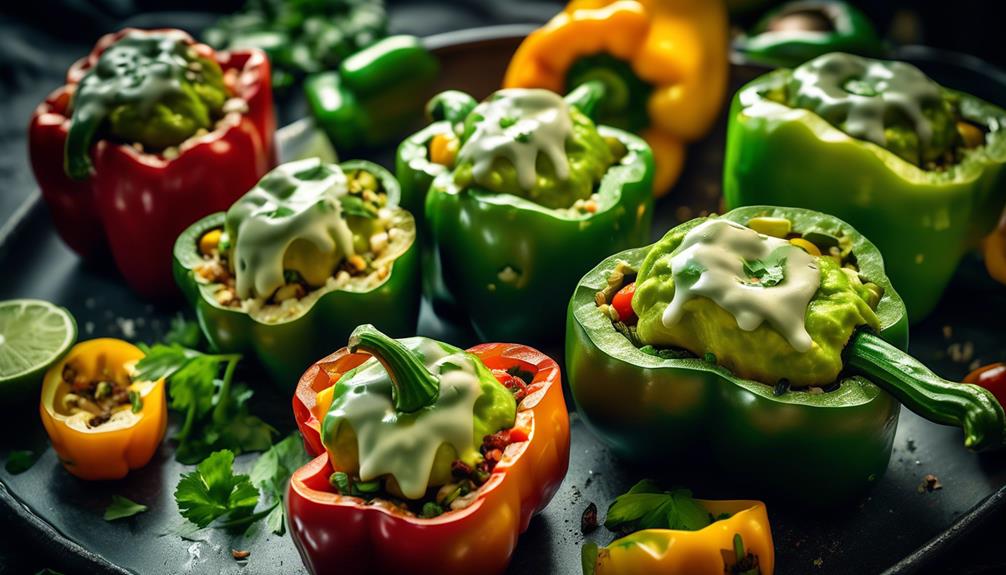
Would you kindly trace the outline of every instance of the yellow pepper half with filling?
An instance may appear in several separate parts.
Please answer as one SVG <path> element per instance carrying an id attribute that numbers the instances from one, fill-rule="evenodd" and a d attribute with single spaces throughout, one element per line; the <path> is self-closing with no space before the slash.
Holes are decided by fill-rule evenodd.
<path id="1" fill-rule="evenodd" d="M 673 186 L 683 167 L 685 144 L 703 136 L 715 122 L 724 98 L 728 75 L 728 26 L 726 10 L 721 0 L 572 0 L 561 13 L 526 38 L 513 57 L 504 78 L 503 87 L 545 88 L 564 94 L 587 80 L 599 80 L 606 85 L 607 92 L 597 119 L 601 123 L 640 132 L 652 149 L 656 166 L 654 190 L 656 196 L 662 196 Z"/>
<path id="2" fill-rule="evenodd" d="M 747 574 L 772 575 L 774 568 L 774 548 L 766 507 L 762 502 L 745 500 L 695 500 L 713 516 L 730 515 L 696 531 L 665 529 L 644 529 L 616 540 L 605 547 L 598 548 L 596 555 L 584 556 L 584 573 L 595 575 L 651 575 L 657 573 L 669 575 L 700 575 Z"/>
<path id="3" fill-rule="evenodd" d="M 48 370 L 43 382 L 40 406 L 41 419 L 55 451 L 64 467 L 76 477 L 87 480 L 118 479 L 149 462 L 163 439 L 167 423 L 167 410 L 164 379 L 152 382 L 133 381 L 131 377 L 133 366 L 144 356 L 144 352 L 130 343 L 118 339 L 104 338 L 86 341 L 75 345 L 63 359 Z"/>

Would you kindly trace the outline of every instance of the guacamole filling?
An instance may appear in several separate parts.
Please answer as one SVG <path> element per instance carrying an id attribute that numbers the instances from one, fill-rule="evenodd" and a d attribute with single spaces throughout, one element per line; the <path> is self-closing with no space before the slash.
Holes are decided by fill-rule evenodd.
<path id="1" fill-rule="evenodd" d="M 821 56 L 794 69 L 788 81 L 762 94 L 766 98 L 793 108 L 809 110 L 852 137 L 876 144 L 911 164 L 930 171 L 942 171 L 959 163 L 967 153 L 984 145 L 989 127 L 963 116 L 958 94 L 943 88 L 913 65 L 901 62 L 876 60 L 843 53 L 832 53 Z"/>
<path id="2" fill-rule="evenodd" d="M 509 89 L 499 91 L 475 107 L 455 132 L 435 135 L 428 145 L 430 161 L 444 165 L 453 170 L 454 184 L 460 189 L 475 187 L 492 192 L 518 196 L 548 208 L 583 214 L 595 213 L 598 208 L 597 187 L 609 167 L 623 159 L 627 152 L 623 144 L 615 138 L 601 136 L 593 122 L 574 106 L 568 105 L 561 97 L 550 91 L 535 89 Z"/>
<path id="3" fill-rule="evenodd" d="M 72 359 L 66 362 L 63 368 L 54 406 L 56 413 L 67 418 L 68 423 L 79 428 L 90 429 L 106 426 L 112 421 L 128 424 L 143 408 L 142 383 L 134 383 L 131 373 L 132 366 L 116 368 L 108 364 L 107 356 L 99 355 L 93 366 L 85 366 L 82 361 Z"/>
<path id="4" fill-rule="evenodd" d="M 792 387 L 824 392 L 835 388 L 842 368 L 842 349 L 858 327 L 880 328 L 875 311 L 883 289 L 860 275 L 850 238 L 812 230 L 794 231 L 789 219 L 757 216 L 744 226 L 725 220 L 703 217 L 673 230 L 652 247 L 639 271 L 620 262 L 609 278 L 609 287 L 596 295 L 598 308 L 612 319 L 614 327 L 644 352 L 666 358 L 698 357 L 725 367 L 739 376 L 784 389 Z M 634 281 L 635 292 L 631 301 L 633 318 L 622 318 L 612 304 L 615 293 Z"/>
<path id="5" fill-rule="evenodd" d="M 319 405 L 329 405 L 322 423 L 322 437 L 334 469 L 329 484 L 343 496 L 353 497 L 400 515 L 427 518 L 462 509 L 474 502 L 498 463 L 505 458 L 508 446 L 528 440 L 529 420 L 519 407 L 531 380 L 524 373 L 489 370 L 478 357 L 458 348 L 423 337 L 393 340 L 382 335 L 398 349 L 387 355 L 381 352 L 341 377 L 333 387 L 319 394 Z M 419 395 L 404 382 L 416 368 L 432 387 L 427 400 L 415 404 Z M 402 369 L 401 359 L 407 356 L 415 365 Z"/>
<path id="6" fill-rule="evenodd" d="M 298 316 L 321 296 L 334 290 L 369 291 L 384 282 L 390 274 L 395 260 L 407 250 L 415 238 L 414 222 L 406 211 L 389 205 L 387 192 L 381 179 L 365 169 L 342 170 L 339 166 L 311 159 L 281 165 L 265 176 L 259 184 L 230 208 L 223 227 L 209 230 L 200 237 L 197 245 L 203 261 L 195 270 L 198 281 L 213 285 L 213 296 L 218 305 L 243 310 L 264 323 L 288 320 Z"/>
<path id="7" fill-rule="evenodd" d="M 94 66 L 87 70 L 74 91 L 70 104 L 72 119 L 66 147 L 68 173 L 73 177 L 86 177 L 90 166 L 89 151 L 94 138 L 103 137 L 134 146 L 140 152 L 159 153 L 169 159 L 177 155 L 181 144 L 190 138 L 204 135 L 214 128 L 227 112 L 247 110 L 245 101 L 233 97 L 221 68 L 215 60 L 200 55 L 183 34 L 177 31 L 143 32 L 135 31 L 126 35 L 105 49 Z"/>

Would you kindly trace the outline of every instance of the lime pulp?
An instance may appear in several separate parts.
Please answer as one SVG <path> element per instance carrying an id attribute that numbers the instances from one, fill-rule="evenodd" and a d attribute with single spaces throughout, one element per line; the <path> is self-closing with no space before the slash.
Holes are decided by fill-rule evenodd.
<path id="1" fill-rule="evenodd" d="M 77 331 L 74 319 L 66 309 L 42 300 L 21 299 L 0 302 L 0 385 L 40 378 L 42 372 L 61 358 L 75 341 Z"/>

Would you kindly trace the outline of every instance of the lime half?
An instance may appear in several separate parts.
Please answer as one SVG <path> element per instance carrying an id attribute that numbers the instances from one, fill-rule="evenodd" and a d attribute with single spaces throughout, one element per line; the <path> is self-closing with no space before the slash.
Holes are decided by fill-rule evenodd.
<path id="1" fill-rule="evenodd" d="M 37 389 L 45 370 L 60 359 L 75 341 L 77 332 L 75 320 L 66 309 L 42 300 L 20 299 L 0 302 L 0 399 L 10 399 Z"/>

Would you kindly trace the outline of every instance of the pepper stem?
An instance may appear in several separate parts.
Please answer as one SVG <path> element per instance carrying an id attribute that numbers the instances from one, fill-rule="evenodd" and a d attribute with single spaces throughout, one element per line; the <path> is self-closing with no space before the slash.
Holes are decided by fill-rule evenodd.
<path id="1" fill-rule="evenodd" d="M 596 120 L 599 112 L 599 107 L 604 101 L 609 92 L 607 84 L 600 80 L 592 79 L 581 83 L 564 97 L 564 99 L 568 105 L 576 107 L 584 114 L 593 120 Z"/>
<path id="2" fill-rule="evenodd" d="M 917 360 L 870 332 L 859 331 L 844 351 L 844 362 L 847 368 L 866 377 L 890 393 L 913 412 L 934 422 L 963 428 L 966 448 L 978 450 L 1003 446 L 1006 433 L 1006 415 L 1003 408 L 989 391 L 975 385 L 947 381 L 939 377 Z"/>
<path id="3" fill-rule="evenodd" d="M 83 104 L 74 110 L 65 144 L 64 155 L 64 171 L 71 179 L 78 180 L 87 179 L 90 175 L 92 165 L 90 157 L 90 148 L 99 127 L 104 121 L 105 117 L 103 110 L 96 110 L 93 105 Z"/>
<path id="4" fill-rule="evenodd" d="M 406 347 L 400 342 L 382 333 L 371 324 L 358 326 L 350 335 L 348 346 L 350 352 L 364 351 L 374 356 L 387 370 L 393 385 L 393 401 L 397 412 L 410 413 L 435 403 L 439 395 L 439 379 L 427 369 L 420 356 Z"/>
<path id="5" fill-rule="evenodd" d="M 426 105 L 426 115 L 434 122 L 446 120 L 453 125 L 463 122 L 468 115 L 477 105 L 476 100 L 469 94 L 456 90 L 448 90 L 435 95 Z"/>

